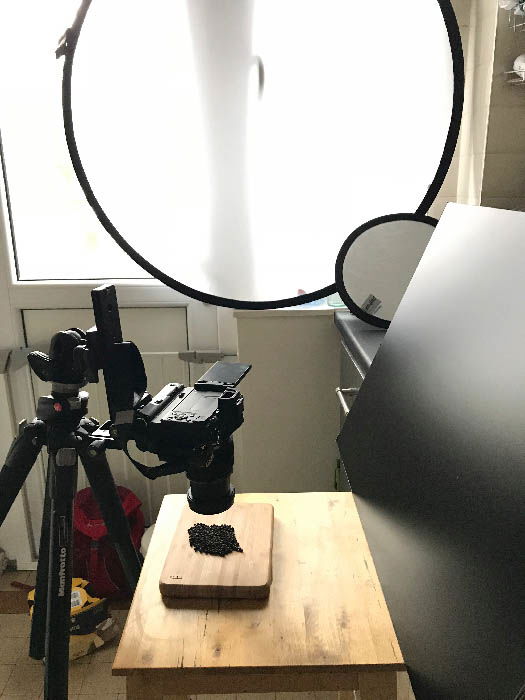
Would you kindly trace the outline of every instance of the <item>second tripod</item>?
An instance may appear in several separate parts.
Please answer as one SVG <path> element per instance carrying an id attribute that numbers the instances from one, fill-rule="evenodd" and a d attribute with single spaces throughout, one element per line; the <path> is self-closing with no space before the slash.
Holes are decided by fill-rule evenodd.
<path id="1" fill-rule="evenodd" d="M 129 588 L 134 591 L 140 574 L 142 559 L 132 543 L 129 528 L 105 454 L 106 443 L 94 434 L 99 425 L 93 418 L 86 418 L 88 393 L 80 390 L 80 385 L 53 382 L 51 395 L 39 398 L 36 418 L 30 423 L 23 422 L 7 456 L 6 462 L 0 473 L 0 526 L 4 520 L 25 481 L 43 446 L 47 445 L 48 463 L 46 486 L 29 654 L 34 659 L 45 659 L 45 699 L 68 700 L 68 686 L 70 611 L 72 566 L 72 524 L 73 500 L 76 493 L 78 462 L 80 458 L 105 522 L 110 537 L 119 555 Z"/>

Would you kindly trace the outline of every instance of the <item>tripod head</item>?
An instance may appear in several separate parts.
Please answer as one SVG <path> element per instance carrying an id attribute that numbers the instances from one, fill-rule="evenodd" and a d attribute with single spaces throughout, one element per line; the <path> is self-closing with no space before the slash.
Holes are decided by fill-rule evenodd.
<path id="1" fill-rule="evenodd" d="M 86 333 L 80 329 L 72 328 L 65 331 L 61 331 L 52 337 L 49 355 L 38 351 L 31 352 L 28 356 L 30 367 L 41 380 L 60 385 L 73 385 L 77 387 L 85 386 L 88 382 L 83 364 L 83 354 L 79 351 L 86 346 Z"/>
<path id="2" fill-rule="evenodd" d="M 80 388 L 99 379 L 98 370 L 103 369 L 110 419 L 102 426 L 89 421 L 83 425 L 84 431 L 88 425 L 90 440 L 99 441 L 103 448 L 123 450 L 130 460 L 144 476 L 151 479 L 170 474 L 185 472 L 190 482 L 188 501 L 192 510 L 202 514 L 221 513 L 233 504 L 235 492 L 230 482 L 234 459 L 232 434 L 243 422 L 244 398 L 235 388 L 252 366 L 235 363 L 217 363 L 190 388 L 175 382 L 168 384 L 154 398 L 146 392 L 147 378 L 140 352 L 133 343 L 123 341 L 115 289 L 113 285 L 104 285 L 91 292 L 96 325 L 87 331 L 73 327 L 55 334 L 51 340 L 49 356 L 41 352 L 31 352 L 28 357 L 29 364 L 39 378 L 52 383 L 52 396 L 44 399 L 47 416 L 52 414 L 51 408 L 59 406 L 68 409 L 69 403 L 60 400 L 77 395 Z M 127 446 L 132 439 L 141 451 L 155 454 L 166 463 L 153 467 L 144 466 L 130 456 Z M 81 392 L 83 399 L 79 405 L 83 416 L 87 411 L 87 393 Z"/>

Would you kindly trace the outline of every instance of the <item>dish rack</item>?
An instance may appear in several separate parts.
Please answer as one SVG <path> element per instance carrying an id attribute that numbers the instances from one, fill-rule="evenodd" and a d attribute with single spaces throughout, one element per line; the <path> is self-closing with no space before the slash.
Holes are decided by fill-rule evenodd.
<path id="1" fill-rule="evenodd" d="M 524 0 L 515 0 L 514 5 L 512 8 L 507 9 L 508 17 L 508 22 L 509 28 L 513 30 L 514 32 L 519 31 L 525 31 L 525 14 L 515 14 L 516 10 L 518 9 L 525 12 L 525 4 Z M 501 8 L 501 2 L 500 5 Z"/>
<path id="2" fill-rule="evenodd" d="M 525 0 L 516 0 L 513 8 L 507 10 L 508 18 L 508 26 L 515 32 L 525 32 L 525 14 L 515 14 L 519 10 L 523 13 L 525 13 Z M 525 68 L 523 69 L 516 69 L 505 71 L 504 72 L 506 82 L 511 85 L 525 85 Z M 500 8 L 503 3 L 500 2 Z"/>
<path id="3" fill-rule="evenodd" d="M 508 84 L 515 85 L 521 85 L 525 86 L 525 69 L 521 70 L 517 70 L 505 71 L 503 75 L 507 76 L 506 81 Z"/>

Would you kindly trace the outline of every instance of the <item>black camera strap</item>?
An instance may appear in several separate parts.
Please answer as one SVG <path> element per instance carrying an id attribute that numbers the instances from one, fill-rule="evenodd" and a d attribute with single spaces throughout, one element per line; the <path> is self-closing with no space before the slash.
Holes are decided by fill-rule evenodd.
<path id="1" fill-rule="evenodd" d="M 127 447 L 129 439 L 122 443 L 122 449 L 124 453 L 141 474 L 152 481 L 158 477 L 181 473 L 185 470 L 183 466 L 178 466 L 175 462 L 169 463 L 167 462 L 156 466 L 150 467 L 139 462 L 131 456 Z"/>

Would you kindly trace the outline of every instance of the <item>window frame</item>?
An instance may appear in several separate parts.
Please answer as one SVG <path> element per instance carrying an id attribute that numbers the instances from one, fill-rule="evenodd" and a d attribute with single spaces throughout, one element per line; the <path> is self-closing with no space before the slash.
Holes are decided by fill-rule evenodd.
<path id="1" fill-rule="evenodd" d="M 91 304 L 90 291 L 107 281 L 116 285 L 120 308 L 158 307 L 184 307 L 186 311 L 188 349 L 216 351 L 229 355 L 237 354 L 236 327 L 232 309 L 222 309 L 190 298 L 153 279 L 102 279 L 22 281 L 17 278 L 15 242 L 10 220 L 7 193 L 8 184 L 1 176 L 0 184 L 0 349 L 15 351 L 27 345 L 22 311 L 29 309 L 89 308 Z M 34 543 L 30 504 L 33 496 L 42 489 L 37 468 L 33 470 L 13 506 L 3 529 L 10 548 L 10 556 L 16 559 L 18 568 L 35 569 L 37 564 L 36 551 L 38 543 Z M 25 417 L 30 421 L 34 416 L 33 388 L 28 364 L 20 360 L 24 353 L 9 365 L 7 399 L 11 412 L 11 425 L 1 427 L 15 435 L 17 423 Z M 6 456 L 0 455 L 0 466 Z"/>

